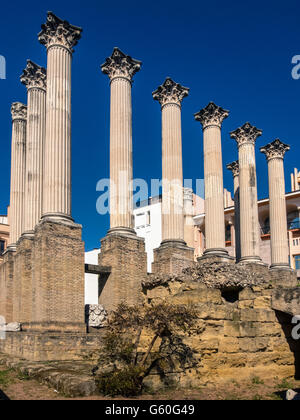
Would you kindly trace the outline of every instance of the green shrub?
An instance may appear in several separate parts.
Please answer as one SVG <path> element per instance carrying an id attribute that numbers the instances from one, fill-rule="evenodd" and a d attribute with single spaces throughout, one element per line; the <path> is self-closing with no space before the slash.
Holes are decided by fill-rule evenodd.
<path id="1" fill-rule="evenodd" d="M 141 393 L 143 380 L 142 369 L 136 366 L 128 366 L 123 369 L 119 370 L 115 370 L 114 372 L 101 375 L 97 376 L 97 382 L 99 391 L 104 395 L 107 395 L 112 397 L 116 396 L 121 395 L 125 397 L 131 397 L 139 395 Z"/>

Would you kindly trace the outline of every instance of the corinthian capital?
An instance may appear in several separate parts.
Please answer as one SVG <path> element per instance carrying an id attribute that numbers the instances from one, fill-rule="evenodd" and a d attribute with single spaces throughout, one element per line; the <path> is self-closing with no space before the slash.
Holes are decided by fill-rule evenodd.
<path id="1" fill-rule="evenodd" d="M 202 124 L 203 128 L 204 129 L 210 126 L 217 126 L 221 128 L 222 123 L 224 119 L 228 117 L 229 113 L 230 112 L 218 106 L 214 103 L 210 102 L 207 106 L 194 115 L 196 121 L 198 121 Z"/>
<path id="2" fill-rule="evenodd" d="M 266 157 L 268 161 L 275 158 L 279 158 L 283 159 L 286 152 L 290 150 L 290 146 L 286 144 L 285 144 L 278 139 L 275 139 L 274 141 L 261 148 L 260 149 L 261 152 L 266 155 Z"/>
<path id="3" fill-rule="evenodd" d="M 235 161 L 227 165 L 227 169 L 231 171 L 233 175 L 233 177 L 239 176 L 239 161 L 237 161 L 239 160 Z"/>
<path id="4" fill-rule="evenodd" d="M 46 69 L 36 64 L 30 60 L 27 60 L 27 65 L 23 72 L 23 73 L 20 78 L 21 82 L 22 83 L 26 86 L 27 90 L 31 89 L 32 88 L 37 88 L 41 89 L 46 90 Z"/>
<path id="5" fill-rule="evenodd" d="M 12 119 L 13 121 L 18 120 L 22 120 L 26 121 L 27 117 L 27 106 L 19 102 L 16 102 L 12 104 L 11 109 Z"/>
<path id="6" fill-rule="evenodd" d="M 142 62 L 132 58 L 132 57 L 127 55 L 122 52 L 119 48 L 115 47 L 111 56 L 106 59 L 105 63 L 101 65 L 101 69 L 103 73 L 108 75 L 111 81 L 116 78 L 123 78 L 127 79 L 131 81 L 135 73 L 136 73 L 141 69 Z"/>
<path id="7" fill-rule="evenodd" d="M 262 130 L 259 129 L 247 122 L 241 127 L 240 127 L 236 130 L 230 133 L 231 138 L 235 139 L 238 145 L 238 147 L 246 143 L 250 143 L 254 145 L 256 141 L 257 138 L 262 135 Z"/>
<path id="8" fill-rule="evenodd" d="M 40 43 L 44 45 L 48 48 L 55 45 L 59 45 L 65 47 L 71 52 L 73 52 L 73 47 L 76 46 L 81 37 L 82 29 L 78 27 L 72 25 L 67 21 L 62 20 L 51 12 L 48 12 L 47 19 L 46 23 L 41 26 L 42 29 L 38 36 Z"/>
<path id="9" fill-rule="evenodd" d="M 181 103 L 184 97 L 188 96 L 189 88 L 184 87 L 181 85 L 175 82 L 170 78 L 168 77 L 162 85 L 158 87 L 158 89 L 152 93 L 154 100 L 158 100 L 162 107 L 168 104 L 175 104 L 181 106 Z"/>

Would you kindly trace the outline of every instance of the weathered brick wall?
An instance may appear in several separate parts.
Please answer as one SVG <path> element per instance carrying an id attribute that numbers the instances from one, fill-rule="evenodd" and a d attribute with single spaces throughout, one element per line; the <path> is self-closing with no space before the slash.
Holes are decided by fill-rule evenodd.
<path id="1" fill-rule="evenodd" d="M 33 242 L 33 238 L 21 237 L 17 245 L 17 249 L 15 257 L 14 274 L 13 301 L 13 316 L 14 322 L 30 322 L 32 318 L 32 262 Z"/>
<path id="2" fill-rule="evenodd" d="M 3 261 L 0 266 L 0 316 L 4 316 L 7 322 L 13 322 L 13 297 L 14 275 L 15 251 L 7 251 L 4 256 Z"/>
<path id="3" fill-rule="evenodd" d="M 130 305 L 136 304 L 143 301 L 141 282 L 147 273 L 147 259 L 144 240 L 137 237 L 129 237 L 114 234 L 106 236 L 101 243 L 101 252 L 99 255 L 99 266 L 111 266 L 111 273 L 107 276 L 100 276 L 100 291 L 99 304 L 102 304 L 107 311 L 115 309 L 117 305 L 124 301 Z"/>
<path id="4" fill-rule="evenodd" d="M 32 321 L 37 323 L 46 322 L 84 323 L 84 244 L 81 239 L 81 226 L 74 224 L 66 224 L 59 222 L 42 221 L 36 228 L 35 233 L 33 255 L 33 288 L 32 295 L 33 299 L 32 316 Z"/>

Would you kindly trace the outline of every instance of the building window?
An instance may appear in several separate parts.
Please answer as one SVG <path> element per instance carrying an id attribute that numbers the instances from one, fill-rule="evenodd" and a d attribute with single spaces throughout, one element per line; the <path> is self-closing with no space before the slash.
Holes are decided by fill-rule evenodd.
<path id="1" fill-rule="evenodd" d="M 264 222 L 264 223 L 261 229 L 262 230 L 262 234 L 265 235 L 271 234 L 270 233 L 270 223 L 269 216 Z"/>
<path id="2" fill-rule="evenodd" d="M 300 229 L 300 221 L 298 212 L 293 212 L 289 214 L 288 215 L 288 228 L 289 230 Z"/>
<path id="3" fill-rule="evenodd" d="M 5 242 L 6 241 L 0 240 L 0 255 L 2 255 L 4 253 L 5 249 Z"/>
<path id="4" fill-rule="evenodd" d="M 296 270 L 300 270 L 300 255 L 296 255 L 295 258 L 295 268 Z"/>
<path id="5" fill-rule="evenodd" d="M 229 225 L 226 225 L 225 232 L 225 238 L 226 242 L 231 242 L 231 225 L 227 224 Z"/>

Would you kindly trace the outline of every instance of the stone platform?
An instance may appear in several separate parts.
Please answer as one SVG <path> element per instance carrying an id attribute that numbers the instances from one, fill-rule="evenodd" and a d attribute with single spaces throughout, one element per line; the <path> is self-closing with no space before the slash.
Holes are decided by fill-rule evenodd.
<path id="1" fill-rule="evenodd" d="M 62 333 L 18 332 L 7 332 L 5 340 L 0 340 L 0 353 L 7 355 L 24 359 L 31 361 L 79 361 L 87 358 L 93 361 L 93 354 L 99 350 L 102 341 L 103 333 L 100 331 L 94 334 L 78 333 Z"/>

